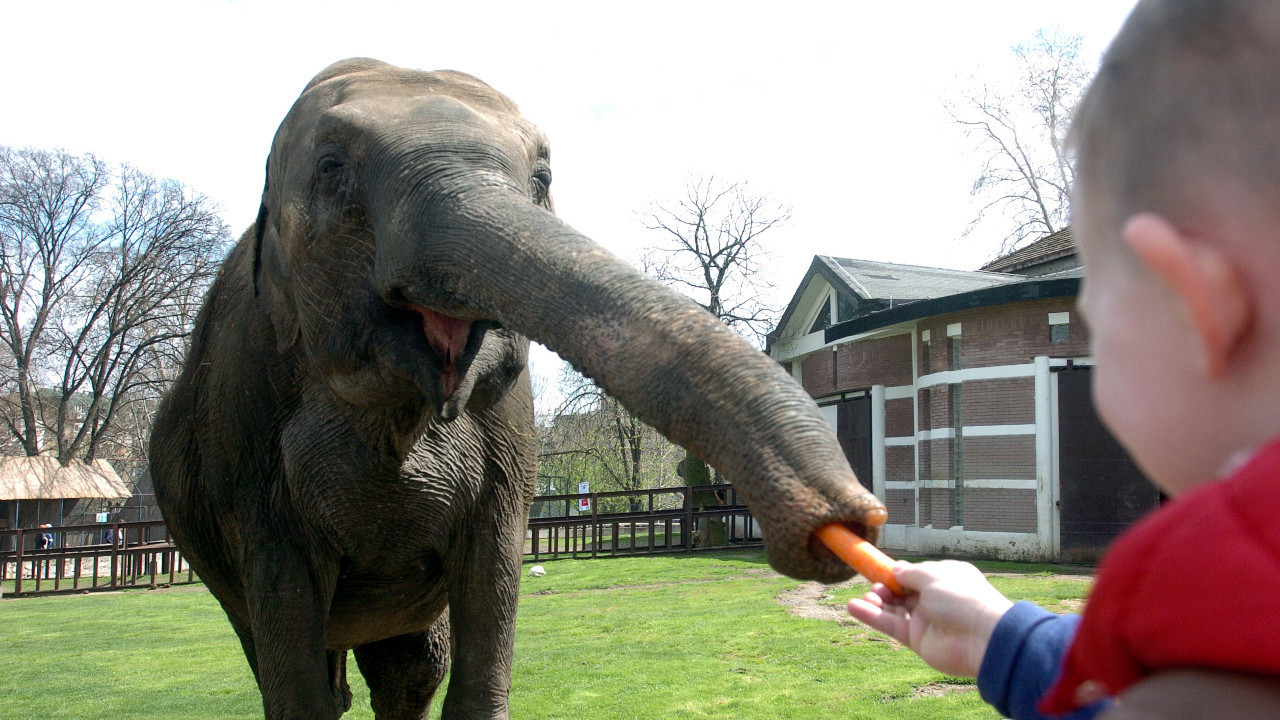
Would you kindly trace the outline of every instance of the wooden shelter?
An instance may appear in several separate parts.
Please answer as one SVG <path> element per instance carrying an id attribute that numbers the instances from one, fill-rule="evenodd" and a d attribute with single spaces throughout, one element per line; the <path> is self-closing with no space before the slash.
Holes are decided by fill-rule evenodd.
<path id="1" fill-rule="evenodd" d="M 0 456 L 0 529 L 20 528 L 35 528 L 42 524 L 60 526 L 80 501 L 88 499 L 127 500 L 132 493 L 106 460 L 96 460 L 91 463 L 74 460 L 63 467 L 54 457 Z"/>

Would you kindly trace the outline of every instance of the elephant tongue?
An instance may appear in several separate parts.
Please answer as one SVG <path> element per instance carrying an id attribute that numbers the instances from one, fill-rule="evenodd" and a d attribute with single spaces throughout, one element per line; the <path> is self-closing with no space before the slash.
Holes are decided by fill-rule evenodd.
<path id="1" fill-rule="evenodd" d="M 471 322 L 442 314 L 420 306 L 410 305 L 409 308 L 423 317 L 423 329 L 429 344 L 441 359 L 443 367 L 440 381 L 444 396 L 447 400 L 453 395 L 459 385 L 460 379 L 454 364 L 464 351 L 470 335 Z"/>

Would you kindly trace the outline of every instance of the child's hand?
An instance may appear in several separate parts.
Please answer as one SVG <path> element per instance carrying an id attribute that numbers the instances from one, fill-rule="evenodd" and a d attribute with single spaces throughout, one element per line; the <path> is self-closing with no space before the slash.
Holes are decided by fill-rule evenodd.
<path id="1" fill-rule="evenodd" d="M 877 584 L 864 597 L 851 599 L 847 609 L 853 617 L 907 645 L 935 670 L 955 676 L 973 677 L 977 675 L 988 643 L 996 625 L 1013 603 L 995 590 L 975 566 L 964 562 L 945 560 L 915 564 L 900 562 L 895 565 L 894 574 L 903 587 L 914 592 L 904 597 L 897 597 L 882 584 Z"/>

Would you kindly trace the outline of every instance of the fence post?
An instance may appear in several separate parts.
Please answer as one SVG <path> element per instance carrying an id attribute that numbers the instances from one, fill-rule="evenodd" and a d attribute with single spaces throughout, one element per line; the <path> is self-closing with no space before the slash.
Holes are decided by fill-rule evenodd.
<path id="1" fill-rule="evenodd" d="M 694 521 L 693 512 L 693 490 L 691 485 L 684 486 L 685 516 L 685 528 L 683 532 L 687 553 L 692 553 L 693 549 L 693 525 Z"/>
<path id="2" fill-rule="evenodd" d="M 118 550 L 120 541 L 120 528 L 119 521 L 117 520 L 112 524 L 111 539 L 111 560 L 110 564 L 111 568 L 111 586 L 113 590 L 117 588 L 117 575 L 119 559 L 119 554 Z"/>
<path id="3" fill-rule="evenodd" d="M 590 494 L 592 531 L 593 535 L 592 544 L 592 558 L 597 558 L 598 547 L 602 534 L 599 527 L 598 512 L 598 494 L 594 492 Z"/>
<path id="4" fill-rule="evenodd" d="M 15 596 L 20 596 L 22 592 L 23 560 L 24 542 L 24 533 L 22 528 L 18 528 L 15 536 L 16 550 L 15 585 Z"/>

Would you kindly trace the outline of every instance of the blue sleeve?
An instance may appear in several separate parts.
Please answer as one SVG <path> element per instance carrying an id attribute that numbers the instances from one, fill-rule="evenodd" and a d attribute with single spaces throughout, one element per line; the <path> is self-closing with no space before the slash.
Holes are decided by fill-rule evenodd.
<path id="1" fill-rule="evenodd" d="M 982 698 L 1003 715 L 1016 720 L 1048 720 L 1037 709 L 1038 702 L 1053 683 L 1060 671 L 1062 662 L 1080 620 L 1076 615 L 1057 615 L 1024 600 L 1015 604 L 1000 620 L 991 637 L 978 674 L 977 683 Z M 1059 716 L 1054 720 L 1090 720 L 1108 705 L 1105 701 L 1064 716 Z"/>

